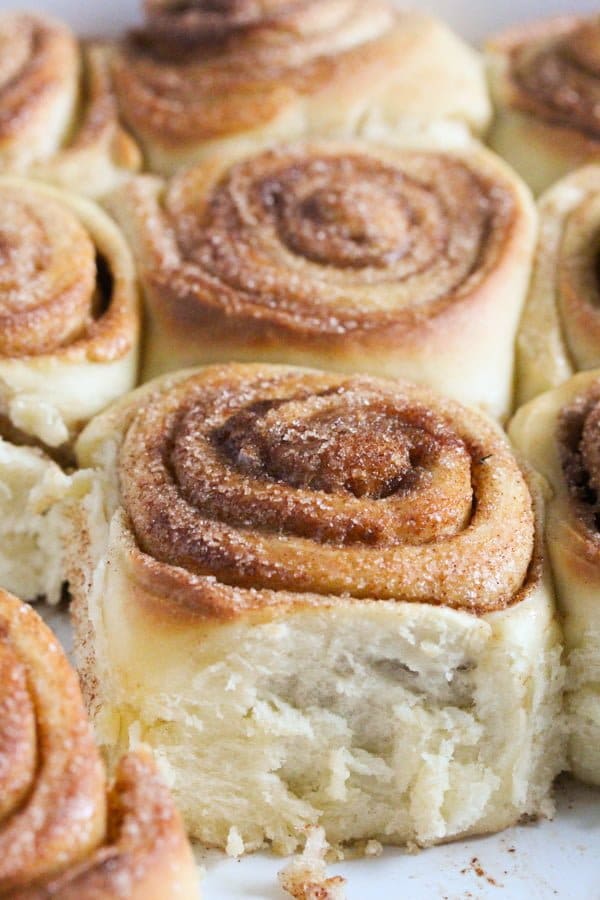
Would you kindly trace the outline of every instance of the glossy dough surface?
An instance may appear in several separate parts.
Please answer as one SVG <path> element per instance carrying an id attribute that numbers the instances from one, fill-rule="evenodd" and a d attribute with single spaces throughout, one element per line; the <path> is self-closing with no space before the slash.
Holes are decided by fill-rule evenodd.
<path id="1" fill-rule="evenodd" d="M 600 487 L 599 443 L 600 431 L 600 373 L 596 370 L 578 374 L 559 387 L 542 395 L 522 408 L 511 423 L 510 434 L 515 443 L 551 484 L 552 496 L 548 504 L 547 535 L 559 603 L 562 611 L 569 666 L 567 686 L 567 704 L 570 732 L 570 765 L 575 775 L 594 784 L 600 784 L 600 691 L 598 673 L 600 654 L 600 537 L 598 510 L 598 491 Z"/>
<path id="2" fill-rule="evenodd" d="M 289 145 L 236 162 L 223 157 L 186 170 L 165 185 L 152 177 L 136 179 L 110 198 L 110 207 L 133 246 L 148 305 L 144 377 L 200 363 L 256 360 L 300 364 L 348 372 L 407 377 L 427 383 L 464 402 L 480 405 L 499 418 L 508 415 L 512 404 L 514 339 L 529 276 L 536 216 L 527 190 L 499 159 L 469 142 L 460 149 L 444 150 L 437 145 L 394 147 L 354 141 Z"/>
<path id="3" fill-rule="evenodd" d="M 375 838 L 390 843 L 434 843 L 457 835 L 497 830 L 527 814 L 548 813 L 550 781 L 561 765 L 560 644 L 541 555 L 533 496 L 499 429 L 489 420 L 413 385 L 280 367 L 237 365 L 167 376 L 133 393 L 90 424 L 78 442 L 79 463 L 96 468 L 95 480 L 75 519 L 71 573 L 79 662 L 99 737 L 112 756 L 135 739 L 153 746 L 194 836 L 223 848 L 235 834 L 247 850 L 269 843 L 287 853 L 303 841 L 303 826 L 320 823 L 335 845 Z"/>
<path id="4" fill-rule="evenodd" d="M 75 672 L 70 667 L 56 639 L 32 609 L 11 596 L 0 591 L 0 897 L 12 900 L 43 900 L 52 896 L 67 900 L 156 900 L 197 898 L 196 872 L 179 816 L 148 755 L 132 753 L 119 763 L 116 779 L 107 792 L 105 773 L 87 720 Z"/>

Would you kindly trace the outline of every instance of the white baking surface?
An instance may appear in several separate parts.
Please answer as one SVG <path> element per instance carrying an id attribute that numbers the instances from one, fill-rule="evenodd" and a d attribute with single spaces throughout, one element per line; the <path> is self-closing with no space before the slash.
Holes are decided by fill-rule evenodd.
<path id="1" fill-rule="evenodd" d="M 511 829 L 499 835 L 447 845 L 410 855 L 398 850 L 387 850 L 380 859 L 358 860 L 331 867 L 331 872 L 348 877 L 347 900 L 521 900 L 600 900 L 600 792 L 565 780 L 557 788 L 557 813 L 554 820 Z M 559 12 L 600 11 L 599 0 L 534 0 L 494 3 L 487 0 L 436 0 L 411 5 L 439 13 L 469 38 L 477 40 L 492 30 L 522 19 Z M 197 852 L 198 861 L 206 871 L 202 889 L 204 900 L 283 900 L 284 894 L 278 889 L 276 875 L 283 862 L 263 853 L 234 861 L 221 854 Z M 137 19 L 139 5 L 137 0 L 36 0 L 24 5 L 64 17 L 76 28 L 88 34 L 108 34 Z M 67 648 L 71 645 L 66 614 L 46 609 L 45 616 Z M 18 3 L 0 1 L 0 10 L 16 8 Z"/>

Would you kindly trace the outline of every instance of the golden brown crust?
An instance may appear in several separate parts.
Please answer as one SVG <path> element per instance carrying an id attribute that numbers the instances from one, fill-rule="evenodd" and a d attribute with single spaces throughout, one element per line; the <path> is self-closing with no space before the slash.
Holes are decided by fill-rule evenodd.
<path id="1" fill-rule="evenodd" d="M 195 868 L 179 817 L 149 758 L 135 753 L 122 760 L 106 806 L 105 775 L 84 709 L 77 679 L 53 635 L 30 607 L 0 591 L 0 784 L 2 788 L 0 835 L 0 896 L 12 900 L 40 900 L 56 896 L 66 900 L 109 900 L 117 897 L 132 900 L 162 900 L 168 896 L 197 897 Z"/>
<path id="2" fill-rule="evenodd" d="M 251 27 L 240 32 L 224 30 L 223 41 L 189 48 L 186 59 L 186 44 L 177 39 L 174 45 L 156 38 L 156 30 L 137 36 L 117 53 L 114 63 L 115 84 L 124 119 L 136 134 L 176 149 L 182 145 L 192 144 L 253 129 L 274 119 L 297 97 L 308 96 L 334 81 L 342 86 L 359 68 L 366 81 L 370 75 L 380 79 L 384 66 L 391 64 L 386 44 L 397 17 L 385 2 L 376 1 L 368 14 L 355 0 L 330 0 L 316 5 L 314 1 L 287 5 L 289 13 L 275 20 L 258 18 Z"/>
<path id="3" fill-rule="evenodd" d="M 195 900 L 198 896 L 197 877 L 192 856 L 179 815 L 167 790 L 158 777 L 154 764 L 146 754 L 134 753 L 123 758 L 117 768 L 115 780 L 108 794 L 108 814 L 106 844 L 77 866 L 42 885 L 29 887 L 11 896 L 11 900 L 49 900 L 55 896 L 65 900 L 111 900 L 115 898 L 131 900 L 162 900 L 173 897 Z"/>
<path id="4" fill-rule="evenodd" d="M 147 26 L 113 48 L 113 70 L 115 87 L 123 119 L 142 144 L 149 169 L 167 175 L 224 147 L 237 151 L 306 135 L 346 135 L 359 133 L 367 120 L 374 118 L 395 130 L 405 116 L 419 120 L 459 119 L 478 132 L 487 127 L 490 111 L 479 57 L 434 19 L 415 13 L 400 13 L 386 0 L 373 0 L 367 6 L 359 0 L 296 0 L 261 2 L 240 1 L 223 3 L 150 4 Z M 461 98 L 445 84 L 433 97 L 427 88 L 436 78 L 438 68 L 461 93 Z"/>
<path id="5" fill-rule="evenodd" d="M 495 415 L 507 414 L 511 394 L 514 335 L 529 272 L 535 215 L 525 188 L 494 156 L 471 146 L 461 151 L 391 147 L 358 141 L 285 145 L 235 162 L 224 156 L 184 171 L 163 187 L 156 179 L 138 178 L 110 199 L 111 208 L 133 245 L 149 309 L 145 377 L 198 363 L 252 359 L 410 377 L 441 387 L 461 401 L 486 404 Z M 455 361 L 462 355 L 479 377 L 480 363 L 489 367 L 477 390 Z M 492 331 L 495 338 L 487 359 L 476 355 Z"/>
<path id="6" fill-rule="evenodd" d="M 23 142 L 23 129 L 27 138 L 38 139 L 42 146 L 44 139 L 39 133 L 40 127 L 46 117 L 52 125 L 55 116 L 68 122 L 75 110 L 78 71 L 77 44 L 67 27 L 49 18 L 28 14 L 3 14 L 0 18 L 0 108 L 2 112 L 0 119 L 0 158 L 3 163 L 17 161 L 12 158 Z M 24 152 L 35 155 L 35 150 L 25 145 Z"/>
<path id="7" fill-rule="evenodd" d="M 93 208 L 55 190 L 34 183 L 3 176 L 0 180 L 0 201 L 4 210 L 0 228 L 0 252 L 2 260 L 0 279 L 0 358 L 30 357 L 55 354 L 63 358 L 105 362 L 121 359 L 134 349 L 138 335 L 137 303 L 128 268 L 102 230 L 103 217 L 96 211 L 102 222 L 96 223 Z"/>
<path id="8" fill-rule="evenodd" d="M 122 127 L 110 72 L 110 55 L 107 47 L 98 41 L 80 44 L 81 65 L 80 90 L 77 121 L 68 137 L 64 138 L 59 152 L 45 160 L 36 162 L 28 173 L 40 179 L 92 197 L 101 197 L 130 175 L 138 171 L 142 164 L 141 153 L 134 140 Z"/>
<path id="9" fill-rule="evenodd" d="M 527 579 L 533 554 L 534 528 L 532 502 L 527 485 L 500 432 L 486 419 L 413 385 L 276 367 L 231 365 L 159 381 L 115 411 L 120 446 L 119 478 L 123 504 L 124 552 L 141 596 L 166 597 L 184 619 L 188 613 L 220 619 L 296 604 L 334 604 L 338 598 L 410 600 L 486 612 L 514 603 Z"/>
<path id="10" fill-rule="evenodd" d="M 106 50 L 99 46 L 81 46 L 65 24 L 44 15 L 21 13 L 6 13 L 0 16 L 0 166 L 2 170 L 18 174 L 33 174 L 43 180 L 69 187 L 89 196 L 99 196 L 114 187 L 127 174 L 140 168 L 141 159 L 138 149 L 119 123 L 117 106 L 110 79 Z"/>
<path id="11" fill-rule="evenodd" d="M 442 153 L 373 149 L 363 144 L 334 145 L 314 144 L 269 151 L 222 170 L 218 165 L 194 168 L 171 181 L 163 204 L 163 219 L 148 237 L 155 252 L 154 264 L 146 263 L 152 288 L 162 295 L 174 318 L 189 327 L 209 321 L 214 340 L 231 340 L 243 332 L 245 341 L 258 342 L 276 332 L 282 339 L 326 345 L 328 349 L 375 334 L 379 342 L 398 347 L 399 340 L 423 329 L 423 320 L 442 316 L 450 303 L 467 302 L 501 262 L 515 225 L 517 203 L 509 185 L 459 158 Z"/>
<path id="12" fill-rule="evenodd" d="M 99 756 L 94 744 L 83 706 L 76 677 L 54 638 L 32 609 L 0 591 L 0 650 L 5 678 L 0 682 L 3 710 L 10 709 L 12 714 L 2 718 L 0 743 L 4 785 L 11 785 L 13 764 L 17 766 L 13 803 L 5 809 L 0 831 L 0 896 L 19 891 L 33 881 L 53 875 L 56 871 L 79 862 L 102 840 L 105 825 L 104 775 Z M 13 680 L 17 689 L 13 695 Z"/>

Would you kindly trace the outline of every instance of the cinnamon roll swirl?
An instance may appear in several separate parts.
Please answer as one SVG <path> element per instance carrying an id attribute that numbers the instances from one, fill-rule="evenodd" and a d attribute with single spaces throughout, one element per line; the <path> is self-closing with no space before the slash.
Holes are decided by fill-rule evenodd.
<path id="1" fill-rule="evenodd" d="M 275 148 L 235 163 L 222 157 L 182 172 L 166 185 L 150 177 L 133 180 L 109 200 L 110 207 L 132 244 L 146 297 L 148 311 L 144 373 L 146 378 L 194 364 L 235 360 L 293 363 L 344 371 L 406 377 L 425 382 L 464 402 L 482 405 L 499 418 L 511 410 L 515 335 L 528 280 L 534 239 L 535 213 L 527 190 L 497 158 L 471 144 L 452 151 L 413 146 L 400 148 L 355 141 L 300 144 Z"/>
<path id="2" fill-rule="evenodd" d="M 76 677 L 54 636 L 32 609 L 0 591 L 0 897 L 12 900 L 42 900 L 53 896 L 66 900 L 108 900 L 126 897 L 130 900 L 163 900 L 167 897 L 197 898 L 194 862 L 179 816 L 148 755 L 131 754 L 120 763 L 116 780 L 107 793 L 105 773 L 91 734 Z"/>
<path id="3" fill-rule="evenodd" d="M 589 165 L 567 176 L 547 191 L 539 201 L 540 230 L 531 283 L 517 340 L 517 399 L 521 404 L 528 401 L 541 392 L 557 386 L 577 371 L 600 367 L 600 284 L 599 280 L 600 196 L 600 165 Z"/>
<path id="4" fill-rule="evenodd" d="M 111 86 L 106 50 L 99 46 L 81 46 L 65 24 L 46 16 L 20 12 L 0 13 L 0 172 L 31 175 L 90 196 L 99 196 L 113 188 L 127 175 L 139 168 L 141 161 L 138 149 L 119 124 L 117 106 Z"/>
<path id="5" fill-rule="evenodd" d="M 147 27 L 114 47 L 112 72 L 123 121 L 140 142 L 149 169 L 165 176 L 207 156 L 245 152 L 278 141 L 309 135 L 354 135 L 375 123 L 387 133 L 394 133 L 402 123 L 456 122 L 480 134 L 487 126 L 491 111 L 480 57 L 438 21 L 418 13 L 399 12 L 386 0 L 373 0 L 368 5 L 356 0 L 271 0 L 267 2 L 188 3 L 178 4 L 150 3 Z"/>
<path id="6" fill-rule="evenodd" d="M 282 367 L 238 364 L 168 375 L 131 394 L 91 422 L 78 441 L 78 460 L 94 472 L 94 486 L 73 520 L 73 557 L 69 570 L 79 663 L 97 733 L 110 756 L 122 753 L 132 733 L 155 749 L 192 833 L 207 844 L 224 847 L 234 834 L 237 848 L 255 849 L 266 844 L 287 853 L 302 842 L 306 826 L 319 823 L 334 845 L 374 838 L 385 842 L 430 844 L 459 835 L 497 830 L 525 815 L 549 812 L 549 785 L 561 765 L 559 640 L 539 542 L 537 492 L 518 466 L 500 429 L 490 420 L 411 384 Z"/>
<path id="7" fill-rule="evenodd" d="M 490 135 L 491 146 L 511 163 L 536 193 L 540 193 L 568 172 L 588 161 L 600 159 L 600 17 L 587 18 L 563 16 L 523 26 L 515 27 L 489 41 L 487 47 L 492 92 L 497 114 Z"/>
<path id="8" fill-rule="evenodd" d="M 56 497 L 71 489 L 60 469 L 48 457 L 48 453 L 61 463 L 69 461 L 71 441 L 88 419 L 135 384 L 139 335 L 138 299 L 133 263 L 127 247 L 115 224 L 95 204 L 44 185 L 6 176 L 0 178 L 0 397 L 0 488 L 0 585 L 26 598 L 45 593 L 58 600 L 60 580 L 52 537 L 44 529 Z"/>
<path id="9" fill-rule="evenodd" d="M 570 766 L 575 775 L 585 781 L 600 785 L 600 613 L 598 601 L 600 589 L 600 511 L 598 501 L 600 486 L 600 370 L 578 374 L 559 387 L 540 396 L 520 410 L 511 424 L 511 434 L 515 442 L 550 483 L 553 494 L 548 506 L 547 537 L 559 602 L 563 614 L 565 639 L 568 652 L 567 702 L 570 735 L 569 754 Z"/>

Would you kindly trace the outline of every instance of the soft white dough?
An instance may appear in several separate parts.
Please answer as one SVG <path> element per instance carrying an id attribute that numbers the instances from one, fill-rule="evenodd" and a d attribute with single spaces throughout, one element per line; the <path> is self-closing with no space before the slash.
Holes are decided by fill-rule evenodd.
<path id="1" fill-rule="evenodd" d="M 141 742 L 151 747 L 185 817 L 191 835 L 210 845 L 227 847 L 234 827 L 239 850 L 255 850 L 266 844 L 287 854 L 303 843 L 306 825 L 320 824 L 333 845 L 369 840 L 427 845 L 464 835 L 498 830 L 526 816 L 551 815 L 550 783 L 563 766 L 564 730 L 560 711 L 563 675 L 559 632 L 554 617 L 551 589 L 541 580 L 522 602 L 509 609 L 479 617 L 465 612 L 406 602 L 339 600 L 335 606 L 264 612 L 227 622 L 178 620 L 148 611 L 136 599 L 136 582 L 128 555 L 128 534 L 122 512 L 116 510 L 108 527 L 109 496 L 100 489 L 86 499 L 83 509 L 89 536 L 83 540 L 88 560 L 74 589 L 77 656 L 99 741 L 112 759 Z"/>
<path id="2" fill-rule="evenodd" d="M 22 598 L 31 600 L 43 596 L 51 603 L 59 603 L 63 582 L 64 543 L 68 529 L 68 510 L 88 490 L 88 479 L 85 473 L 68 475 L 40 449 L 30 447 L 16 446 L 0 438 L 0 586 Z"/>

